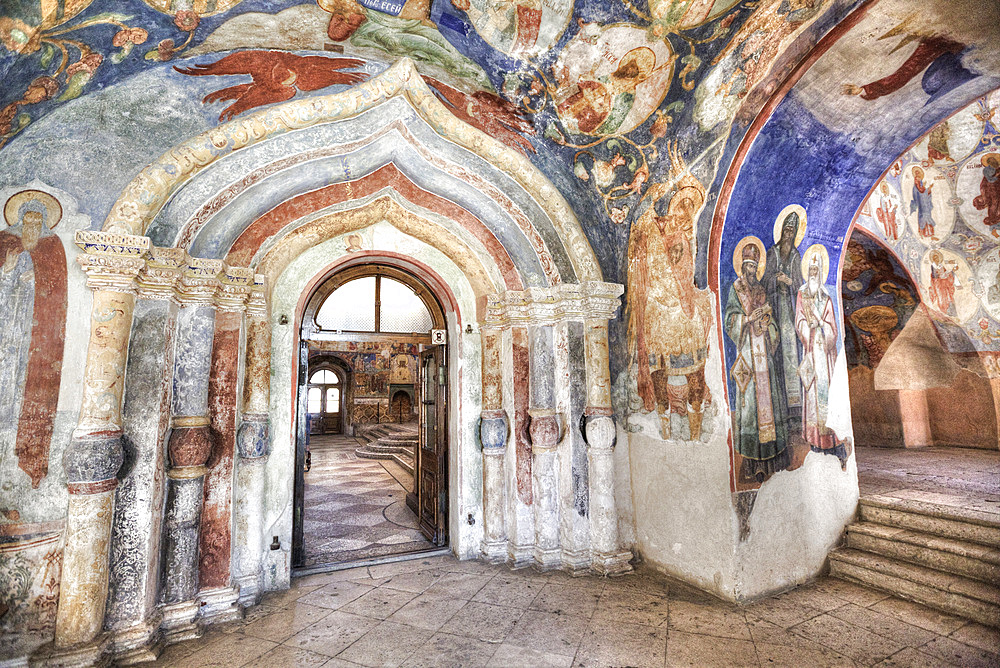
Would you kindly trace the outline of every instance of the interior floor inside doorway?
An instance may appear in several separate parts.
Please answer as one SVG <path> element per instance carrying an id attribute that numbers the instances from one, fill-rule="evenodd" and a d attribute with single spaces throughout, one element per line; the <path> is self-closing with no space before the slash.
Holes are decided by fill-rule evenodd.
<path id="1" fill-rule="evenodd" d="M 305 475 L 304 504 L 304 566 L 345 562 L 430 549 L 435 546 L 420 533 L 416 515 L 406 505 L 405 498 L 412 485 L 412 476 L 394 461 L 358 458 L 354 451 L 361 445 L 357 439 L 342 435 L 311 436 L 310 445 L 312 467 Z"/>

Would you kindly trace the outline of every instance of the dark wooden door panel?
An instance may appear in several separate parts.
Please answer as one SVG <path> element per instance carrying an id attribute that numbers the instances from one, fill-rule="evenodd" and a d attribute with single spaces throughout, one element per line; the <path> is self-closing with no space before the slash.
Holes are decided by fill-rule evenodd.
<path id="1" fill-rule="evenodd" d="M 420 529 L 428 539 L 437 545 L 444 545 L 447 541 L 447 384 L 445 345 L 428 346 L 421 352 L 419 418 L 419 444 L 417 462 L 416 491 Z"/>

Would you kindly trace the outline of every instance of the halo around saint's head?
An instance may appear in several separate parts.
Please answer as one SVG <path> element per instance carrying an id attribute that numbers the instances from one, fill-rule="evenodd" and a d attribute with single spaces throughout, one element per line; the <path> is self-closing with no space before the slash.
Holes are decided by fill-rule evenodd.
<path id="1" fill-rule="evenodd" d="M 733 266 L 737 276 L 738 277 L 742 276 L 742 256 L 744 247 L 750 244 L 756 246 L 758 250 L 759 259 L 757 269 L 757 280 L 762 279 L 764 273 L 766 262 L 766 256 L 763 243 L 760 239 L 755 236 L 749 235 L 739 241 L 733 253 Z"/>
<path id="2" fill-rule="evenodd" d="M 808 270 L 814 258 L 817 258 L 819 263 L 819 276 L 821 283 L 826 283 L 829 272 L 829 257 L 827 249 L 820 243 L 810 245 L 803 255 L 801 265 L 802 276 L 808 280 Z"/>
<path id="3" fill-rule="evenodd" d="M 798 216 L 798 225 L 794 240 L 794 245 L 796 248 L 801 244 L 805 234 L 807 226 L 807 218 L 805 209 L 801 205 L 795 204 L 791 204 L 783 208 L 775 220 L 773 230 L 773 238 L 775 245 L 779 242 L 785 218 L 791 213 L 795 212 Z"/>
<path id="4" fill-rule="evenodd" d="M 24 190 L 15 194 L 8 199 L 4 207 L 4 218 L 8 226 L 13 226 L 21 222 L 22 210 L 24 206 L 35 202 L 46 210 L 45 226 L 49 229 L 53 229 L 61 219 L 62 209 L 57 199 L 50 194 L 37 190 Z"/>

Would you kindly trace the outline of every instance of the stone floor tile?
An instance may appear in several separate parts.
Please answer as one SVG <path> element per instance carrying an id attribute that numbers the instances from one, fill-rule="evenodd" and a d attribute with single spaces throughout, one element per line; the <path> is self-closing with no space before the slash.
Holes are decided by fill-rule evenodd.
<path id="1" fill-rule="evenodd" d="M 785 628 L 790 627 L 819 615 L 821 611 L 815 608 L 790 599 L 783 599 L 775 597 L 758 601 L 746 607 L 747 616 L 759 618 Z"/>
<path id="2" fill-rule="evenodd" d="M 792 627 L 790 631 L 810 640 L 825 646 L 853 659 L 864 666 L 875 664 L 905 647 L 906 643 L 878 635 L 865 628 L 848 623 L 829 614 L 823 614 Z"/>
<path id="3" fill-rule="evenodd" d="M 380 586 L 409 592 L 417 594 L 424 592 L 427 588 L 431 586 L 447 572 L 442 569 L 436 568 L 393 575 Z"/>
<path id="4" fill-rule="evenodd" d="M 243 626 L 243 634 L 276 642 L 282 642 L 296 633 L 309 626 L 330 613 L 329 609 L 310 605 L 303 603 L 296 603 L 286 608 L 282 609 L 272 614 L 262 617 Z"/>
<path id="5" fill-rule="evenodd" d="M 509 570 L 505 565 L 499 564 L 493 564 L 474 559 L 460 560 L 455 559 L 445 564 L 441 567 L 449 572 L 460 573 L 465 573 L 477 575 L 494 575 L 509 572 Z"/>
<path id="6" fill-rule="evenodd" d="M 969 623 L 949 635 L 950 638 L 964 644 L 972 646 L 994 654 L 1000 654 L 1000 629 L 993 628 L 975 623 Z"/>
<path id="7" fill-rule="evenodd" d="M 548 573 L 548 583 L 602 591 L 609 581 L 617 581 L 617 578 L 613 579 L 593 574 L 586 574 L 572 575 L 563 571 L 552 571 Z"/>
<path id="8" fill-rule="evenodd" d="M 457 560 L 450 556 L 443 556 L 428 557 L 376 565 L 368 567 L 371 578 L 380 578 L 426 570 L 445 568 L 451 564 L 457 563 Z"/>
<path id="9" fill-rule="evenodd" d="M 414 593 L 380 586 L 368 592 L 339 609 L 344 612 L 365 616 L 383 621 L 418 595 Z"/>
<path id="10" fill-rule="evenodd" d="M 887 658 L 875 665 L 875 668 L 940 668 L 946 665 L 955 665 L 946 662 L 940 657 L 935 656 L 923 653 L 911 647 L 907 647 Z"/>
<path id="11" fill-rule="evenodd" d="M 843 599 L 816 587 L 810 584 L 800 586 L 776 596 L 775 600 L 789 601 L 824 612 L 828 612 L 846 604 Z"/>
<path id="12" fill-rule="evenodd" d="M 458 598 L 466 600 L 471 600 L 492 578 L 494 574 L 480 574 L 456 572 L 447 572 L 425 590 L 425 593 L 442 595 L 451 598 Z"/>
<path id="13" fill-rule="evenodd" d="M 666 665 L 671 668 L 722 668 L 752 666 L 758 666 L 757 656 L 753 642 L 730 638 L 725 638 L 682 632 L 671 629 L 666 644 Z"/>
<path id="14" fill-rule="evenodd" d="M 569 668 L 573 662 L 573 655 L 562 655 L 543 651 L 532 648 L 505 643 L 500 645 L 487 665 L 487 668 Z"/>
<path id="15" fill-rule="evenodd" d="M 918 647 L 936 638 L 937 634 L 904 622 L 894 617 L 852 604 L 848 604 L 840 608 L 832 610 L 829 614 L 853 625 L 865 628 L 877 634 L 900 642 L 911 647 Z"/>
<path id="16" fill-rule="evenodd" d="M 159 667 L 175 666 L 182 659 L 195 652 L 203 646 L 198 644 L 199 640 L 195 640 L 186 642 L 173 644 L 164 648 L 159 655 L 153 665 Z"/>
<path id="17" fill-rule="evenodd" d="M 539 593 L 530 605 L 529 609 L 552 613 L 588 617 L 592 616 L 597 606 L 602 590 L 583 587 L 568 586 L 561 584 L 554 584 L 549 582 Z"/>
<path id="18" fill-rule="evenodd" d="M 296 601 L 303 596 L 319 589 L 322 585 L 316 584 L 316 585 L 293 587 L 286 590 L 268 592 L 262 598 L 261 605 L 282 608 Z"/>
<path id="19" fill-rule="evenodd" d="M 326 663 L 322 664 L 322 668 L 359 668 L 359 664 L 358 664 L 335 657 L 329 659 Z"/>
<path id="20" fill-rule="evenodd" d="M 245 609 L 242 625 L 247 625 L 257 620 L 279 611 L 285 609 L 285 606 L 274 606 L 266 604 L 258 604 L 258 605 Z"/>
<path id="21" fill-rule="evenodd" d="M 469 602 L 463 607 L 446 623 L 441 627 L 440 632 L 463 636 L 493 643 L 501 643 L 514 627 L 522 614 L 521 610 L 500 606 L 475 602 Z"/>
<path id="22" fill-rule="evenodd" d="M 370 585 L 361 584 L 355 581 L 341 581 L 328 584 L 299 598 L 297 602 L 330 609 L 337 609 L 358 598 L 372 589 Z"/>
<path id="23" fill-rule="evenodd" d="M 556 614 L 545 612 L 529 610 L 522 615 L 505 642 L 516 645 L 535 649 L 541 652 L 563 655 L 574 655 L 589 626 L 589 619 L 582 617 Z"/>
<path id="24" fill-rule="evenodd" d="M 895 617 L 909 624 L 931 631 L 940 635 L 947 635 L 967 624 L 966 620 L 902 599 L 890 597 L 870 606 L 872 610 Z"/>
<path id="25" fill-rule="evenodd" d="M 970 646 L 947 637 L 939 637 L 918 648 L 922 652 L 934 655 L 956 665 L 960 665 L 964 668 L 996 668 L 1000 663 L 997 659 L 997 654 L 985 651 L 977 647 Z"/>
<path id="26" fill-rule="evenodd" d="M 545 585 L 547 581 L 530 578 L 523 578 L 515 573 L 508 572 L 498 574 L 478 592 L 472 600 L 478 602 L 487 603 L 521 609 L 527 609 L 537 595 Z"/>
<path id="27" fill-rule="evenodd" d="M 405 660 L 406 668 L 480 668 L 486 665 L 497 650 L 498 645 L 493 643 L 468 637 L 439 632 L 434 635 Z"/>
<path id="28" fill-rule="evenodd" d="M 889 594 L 837 578 L 830 577 L 820 580 L 812 585 L 816 589 L 828 593 L 844 601 L 863 607 L 868 607 L 891 596 Z"/>
<path id="29" fill-rule="evenodd" d="M 364 666 L 398 666 L 433 634 L 429 631 L 413 626 L 386 621 L 372 629 L 340 653 L 337 658 L 357 663 Z"/>
<path id="30" fill-rule="evenodd" d="M 388 618 L 389 621 L 404 624 L 431 631 L 437 631 L 466 604 L 466 600 L 447 598 L 437 595 L 421 594 L 399 609 Z"/>
<path id="31" fill-rule="evenodd" d="M 620 588 L 612 586 L 605 588 L 598 602 L 593 618 L 598 619 L 618 620 L 624 622 L 654 626 L 666 625 L 669 617 L 669 601 L 665 596 L 644 593 L 630 588 Z"/>
<path id="32" fill-rule="evenodd" d="M 755 644 L 765 643 L 793 647 L 802 647 L 809 648 L 816 644 L 812 641 L 769 622 L 747 615 L 747 627 Z"/>
<path id="33" fill-rule="evenodd" d="M 574 661 L 574 666 L 580 668 L 615 666 L 627 666 L 639 668 L 663 666 L 666 654 L 667 636 L 667 629 L 644 625 L 608 620 L 593 620 L 578 649 Z"/>
<path id="34" fill-rule="evenodd" d="M 327 663 L 330 657 L 300 649 L 279 645 L 257 659 L 246 664 L 244 668 L 317 668 Z"/>
<path id="35" fill-rule="evenodd" d="M 669 629 L 682 632 L 707 635 L 749 641 L 753 640 L 744 612 L 736 606 L 720 602 L 708 604 L 679 601 L 670 601 Z M 781 633 L 786 633 L 782 628 Z"/>
<path id="36" fill-rule="evenodd" d="M 347 580 L 356 580 L 367 581 L 372 579 L 367 567 L 359 567 L 309 575 L 293 580 L 293 587 L 314 586 L 312 585 L 321 586 L 336 582 Z"/>
<path id="37" fill-rule="evenodd" d="M 671 587 L 674 583 L 665 575 L 648 567 L 640 567 L 636 572 L 623 576 L 614 578 L 605 583 L 605 589 L 628 590 L 635 590 L 649 595 L 669 597 Z"/>
<path id="38" fill-rule="evenodd" d="M 183 658 L 179 664 L 187 668 L 231 668 L 235 666 L 239 666 L 256 659 L 276 647 L 277 643 L 268 640 L 246 636 L 242 634 L 230 634 L 219 641 L 211 643 L 207 646 Z"/>
<path id="39" fill-rule="evenodd" d="M 330 656 L 335 656 L 369 631 L 377 626 L 379 622 L 373 619 L 350 614 L 339 611 L 335 611 L 286 640 L 283 644 Z"/>
<path id="40" fill-rule="evenodd" d="M 850 658 L 831 649 L 815 643 L 806 643 L 797 646 L 756 642 L 755 646 L 759 663 L 763 667 L 778 667 L 797 668 L 812 667 L 835 668 L 854 668 L 858 665 Z"/>

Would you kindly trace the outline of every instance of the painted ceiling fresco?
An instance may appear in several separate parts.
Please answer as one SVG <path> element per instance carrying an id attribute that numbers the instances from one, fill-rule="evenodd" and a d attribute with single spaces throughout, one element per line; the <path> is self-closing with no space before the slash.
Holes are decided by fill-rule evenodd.
<path id="1" fill-rule="evenodd" d="M 892 164 L 869 196 L 858 215 L 857 224 L 872 233 L 900 258 L 919 283 L 920 292 L 945 346 L 954 353 L 996 349 L 1000 337 L 1000 155 L 1000 92 L 978 99 L 931 130 Z"/>

